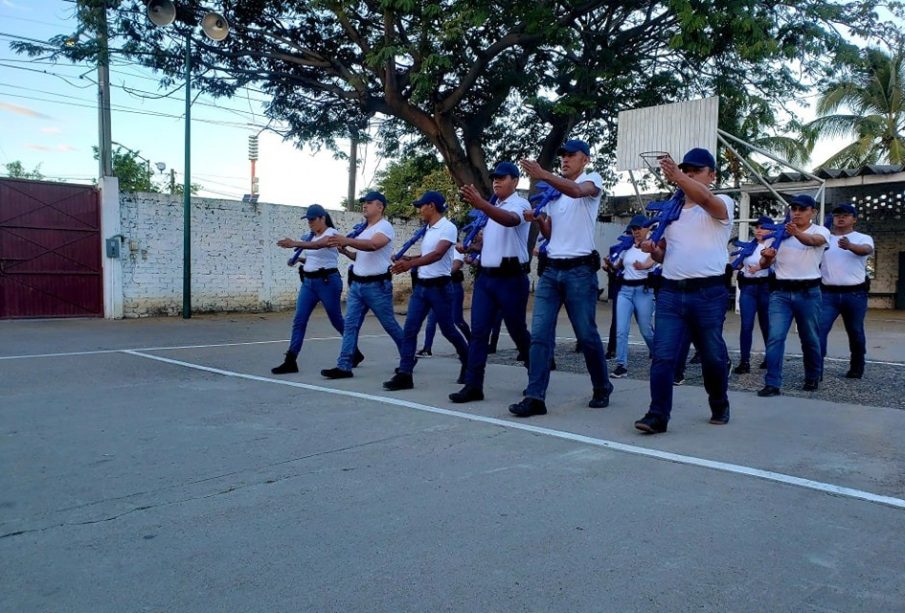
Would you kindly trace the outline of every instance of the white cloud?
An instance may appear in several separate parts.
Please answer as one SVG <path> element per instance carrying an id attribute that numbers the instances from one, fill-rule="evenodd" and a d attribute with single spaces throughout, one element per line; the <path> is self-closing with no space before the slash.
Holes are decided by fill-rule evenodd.
<path id="1" fill-rule="evenodd" d="M 0 102 L 0 110 L 4 110 L 12 113 L 36 118 L 51 119 L 51 117 L 33 110 L 29 108 L 3 102 Z"/>
<path id="2" fill-rule="evenodd" d="M 62 129 L 58 127 L 43 127 L 45 128 L 41 128 L 41 132 L 45 134 L 58 134 L 62 133 Z"/>

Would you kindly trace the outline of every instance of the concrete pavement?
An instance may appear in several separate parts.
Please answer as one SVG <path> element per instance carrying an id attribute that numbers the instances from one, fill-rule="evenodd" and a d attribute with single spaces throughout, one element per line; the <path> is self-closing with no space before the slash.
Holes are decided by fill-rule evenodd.
<path id="1" fill-rule="evenodd" d="M 454 406 L 446 399 L 459 369 L 443 356 L 418 362 L 414 390 L 389 394 L 380 388 L 396 364 L 396 349 L 370 317 L 361 346 L 367 358 L 351 380 L 325 381 L 317 372 L 333 365 L 339 342 L 324 316 L 313 319 L 299 374 L 275 377 L 268 370 L 281 360 L 290 316 L 286 313 L 112 322 L 92 320 L 0 322 L 0 465 L 0 609 L 11 611 L 403 610 L 634 611 L 665 610 L 905 610 L 905 411 L 792 397 L 765 403 L 749 392 L 732 392 L 733 422 L 727 427 L 709 426 L 704 391 L 692 385 L 676 388 L 676 406 L 669 433 L 653 437 L 636 434 L 631 423 L 645 411 L 648 393 L 646 380 L 618 379 L 609 409 L 587 409 L 591 385 L 586 375 L 555 372 L 548 397 L 549 415 L 525 420 L 510 418 L 505 406 L 519 399 L 526 372 L 518 366 L 490 365 L 485 402 Z M 872 353 L 901 364 L 900 319 L 886 316 L 880 330 L 871 333 Z M 570 335 L 565 320 L 558 333 Z"/>

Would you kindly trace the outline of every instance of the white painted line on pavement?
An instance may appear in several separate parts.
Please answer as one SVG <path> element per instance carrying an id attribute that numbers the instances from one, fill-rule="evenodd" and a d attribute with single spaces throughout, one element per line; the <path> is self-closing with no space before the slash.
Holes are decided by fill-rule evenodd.
<path id="1" fill-rule="evenodd" d="M 123 353 L 184 367 L 220 375 L 267 383 L 274 383 L 324 393 L 373 401 L 456 418 L 539 434 L 656 459 L 748 476 L 850 498 L 877 503 L 905 510 L 905 499 L 886 496 L 860 490 L 745 466 L 700 458 L 606 440 L 553 429 L 534 426 L 520 422 L 466 413 L 389 397 L 332 388 L 241 373 L 172 359 L 125 349 Z"/>
<path id="2" fill-rule="evenodd" d="M 128 349 L 116 349 L 38 354 L 28 354 L 8 356 L 0 356 L 0 360 L 52 357 L 63 357 L 117 353 L 125 351 L 156 351 L 226 347 L 278 343 L 288 343 L 289 339 L 275 340 L 197 345 L 171 346 L 152 347 Z M 304 341 L 341 340 L 342 336 L 332 336 L 328 337 L 306 337 Z M 360 334 L 358 338 L 376 338 L 386 336 L 385 334 L 365 335 Z"/>

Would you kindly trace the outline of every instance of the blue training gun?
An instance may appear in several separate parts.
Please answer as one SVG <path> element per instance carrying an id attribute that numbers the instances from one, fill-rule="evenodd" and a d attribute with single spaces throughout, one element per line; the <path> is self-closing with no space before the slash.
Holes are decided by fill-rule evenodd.
<path id="1" fill-rule="evenodd" d="M 304 250 L 302 247 L 296 247 L 293 252 L 291 256 L 287 261 L 288 266 L 294 266 L 298 261 L 301 255 Z M 301 237 L 302 242 L 310 242 L 314 238 L 315 234 L 312 230 L 307 236 Z"/>
<path id="2" fill-rule="evenodd" d="M 395 261 L 401 258 L 407 251 L 409 249 L 425 235 L 428 228 L 428 224 L 424 224 L 408 241 L 406 241 L 397 253 L 393 255 L 393 260 Z"/>
<path id="3" fill-rule="evenodd" d="M 790 236 L 786 230 L 786 226 L 791 220 L 790 213 L 787 212 L 783 222 L 777 223 L 766 224 L 762 227 L 770 232 L 765 237 L 774 239 L 770 246 L 771 247 L 778 250 L 780 244 Z"/>
<path id="4" fill-rule="evenodd" d="M 750 241 L 742 241 L 737 238 L 732 240 L 732 244 L 739 249 L 730 253 L 730 257 L 736 256 L 731 265 L 733 269 L 739 269 L 742 267 L 744 260 L 753 254 L 758 244 L 757 240 L 753 239 Z"/>
<path id="5" fill-rule="evenodd" d="M 529 201 L 534 205 L 533 213 L 535 217 L 538 217 L 549 203 L 554 201 L 562 195 L 561 192 L 556 189 L 545 182 L 539 181 L 535 186 L 537 190 L 533 195 L 529 197 Z"/>
<path id="6" fill-rule="evenodd" d="M 681 189 L 677 189 L 670 199 L 666 200 L 649 202 L 645 208 L 651 217 L 650 225 L 657 224 L 649 239 L 657 246 L 663 237 L 669 224 L 678 219 L 685 204 L 685 194 Z"/>
<path id="7" fill-rule="evenodd" d="M 484 229 L 489 219 L 486 213 L 476 209 L 472 209 L 466 216 L 471 220 L 462 229 L 465 234 L 463 241 L 463 248 L 466 253 L 476 239 L 479 232 Z M 476 253 L 471 260 L 471 264 L 476 264 L 480 257 L 480 253 Z M 495 205 L 498 199 L 496 195 L 492 195 L 489 201 L 491 204 Z"/>

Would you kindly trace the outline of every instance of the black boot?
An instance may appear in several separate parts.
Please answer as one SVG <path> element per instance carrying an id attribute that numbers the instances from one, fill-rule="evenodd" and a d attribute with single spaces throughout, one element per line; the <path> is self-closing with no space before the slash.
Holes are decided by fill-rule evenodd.
<path id="1" fill-rule="evenodd" d="M 403 373 L 397 372 L 391 379 L 383 383 L 383 389 L 390 391 L 395 391 L 413 389 L 413 381 L 411 373 Z"/>
<path id="2" fill-rule="evenodd" d="M 296 355 L 291 352 L 286 352 L 284 362 L 270 371 L 274 374 L 279 374 L 298 373 L 299 371 L 296 359 Z"/>
<path id="3" fill-rule="evenodd" d="M 735 374 L 746 374 L 750 373 L 750 363 L 746 361 L 742 361 L 731 371 Z"/>
<path id="4" fill-rule="evenodd" d="M 358 366 L 364 361 L 365 357 L 360 351 L 356 346 L 356 348 L 352 360 L 352 364 L 353 368 Z"/>
<path id="5" fill-rule="evenodd" d="M 460 372 L 457 380 L 457 384 L 465 384 L 465 378 L 467 369 L 467 365 L 463 362 L 460 367 Z"/>
<path id="6" fill-rule="evenodd" d="M 479 401 L 484 400 L 484 395 L 481 388 L 465 385 L 460 391 L 449 394 L 449 399 L 455 403 L 463 403 L 473 401 Z"/>

